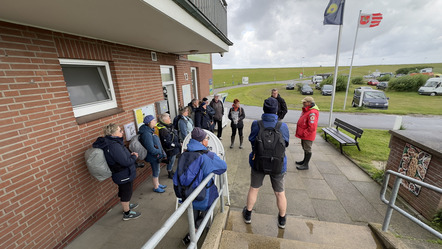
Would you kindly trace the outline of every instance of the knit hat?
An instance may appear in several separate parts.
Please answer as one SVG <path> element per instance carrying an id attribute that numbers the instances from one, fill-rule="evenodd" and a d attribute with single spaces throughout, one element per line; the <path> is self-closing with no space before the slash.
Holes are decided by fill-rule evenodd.
<path id="1" fill-rule="evenodd" d="M 147 115 L 144 119 L 144 121 L 143 119 L 144 124 L 148 125 L 151 121 L 155 119 L 156 118 L 152 115 Z"/>
<path id="2" fill-rule="evenodd" d="M 197 140 L 198 142 L 202 142 L 207 136 L 206 132 L 202 129 L 198 127 L 195 127 L 192 132 L 191 134 L 191 138 Z"/>
<path id="3" fill-rule="evenodd" d="M 208 98 L 204 97 L 202 100 L 203 102 L 208 101 Z"/>
<path id="4" fill-rule="evenodd" d="M 263 109 L 264 113 L 267 113 L 276 114 L 278 110 L 278 100 L 272 97 L 268 97 L 264 102 Z"/>
<path id="5" fill-rule="evenodd" d="M 314 101 L 313 97 L 308 96 L 306 97 L 302 100 L 302 104 L 303 103 L 307 102 L 314 103 Z"/>

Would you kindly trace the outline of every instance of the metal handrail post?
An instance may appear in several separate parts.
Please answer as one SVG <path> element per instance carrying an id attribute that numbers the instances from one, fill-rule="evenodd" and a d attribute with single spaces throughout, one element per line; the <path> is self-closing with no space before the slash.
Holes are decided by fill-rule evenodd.
<path id="1" fill-rule="evenodd" d="M 393 211 L 393 207 L 395 204 L 396 199 L 398 194 L 399 189 L 402 179 L 402 178 L 397 177 L 394 184 L 391 195 L 390 199 L 384 220 L 382 229 L 385 233 L 388 229 L 389 225 Z"/>
<path id="2" fill-rule="evenodd" d="M 192 204 L 188 206 L 187 210 L 188 222 L 190 238 L 191 243 L 196 243 L 195 227 L 194 220 L 193 206 Z M 204 189 L 203 191 L 205 191 Z"/>
<path id="3" fill-rule="evenodd" d="M 223 175 L 218 175 L 220 183 L 220 191 L 219 195 L 220 201 L 221 213 L 224 213 L 224 190 L 223 192 L 224 188 L 224 182 Z"/>

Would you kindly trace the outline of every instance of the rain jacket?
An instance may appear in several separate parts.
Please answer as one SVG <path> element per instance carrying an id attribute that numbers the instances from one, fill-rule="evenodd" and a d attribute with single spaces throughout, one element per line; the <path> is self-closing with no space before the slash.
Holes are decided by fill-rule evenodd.
<path id="1" fill-rule="evenodd" d="M 297 123 L 297 127 L 295 136 L 300 139 L 305 140 L 314 141 L 316 137 L 317 128 L 319 115 L 319 108 L 315 105 L 314 104 L 310 107 L 306 108 L 302 108 L 302 112 L 300 117 Z"/>
<path id="2" fill-rule="evenodd" d="M 214 100 L 216 99 L 212 99 L 211 103 L 210 101 L 210 105 L 215 111 L 215 113 L 213 117 L 215 121 L 222 121 L 222 117 L 224 116 L 224 109 L 223 102 L 219 100 L 217 101 Z"/>
<path id="3" fill-rule="evenodd" d="M 195 117 L 195 127 L 199 127 L 203 129 L 210 130 L 211 130 L 212 124 L 211 125 L 212 120 L 208 113 L 208 110 L 209 106 L 207 106 L 205 110 L 202 106 L 201 104 L 200 107 L 196 110 Z"/>
<path id="4" fill-rule="evenodd" d="M 166 153 L 167 157 L 171 157 L 180 153 L 181 149 L 181 144 L 180 144 L 177 130 L 173 129 L 173 123 L 167 124 L 161 122 L 157 122 L 157 127 L 159 131 L 159 135 L 161 142 L 163 148 Z"/>
<path id="5" fill-rule="evenodd" d="M 139 128 L 140 140 L 141 144 L 145 147 L 147 151 L 147 155 L 145 159 L 146 162 L 150 162 L 154 163 L 158 161 L 158 159 L 165 157 L 165 155 L 163 155 L 163 151 L 161 143 L 159 138 L 154 132 L 155 129 L 144 124 Z"/>

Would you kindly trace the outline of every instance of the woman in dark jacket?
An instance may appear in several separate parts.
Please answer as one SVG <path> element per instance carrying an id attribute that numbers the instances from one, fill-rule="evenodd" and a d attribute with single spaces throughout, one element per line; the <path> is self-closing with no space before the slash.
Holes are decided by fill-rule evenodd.
<path id="1" fill-rule="evenodd" d="M 196 111 L 195 116 L 195 127 L 197 127 L 208 130 L 212 130 L 211 129 L 213 122 L 212 122 L 207 110 L 207 104 L 206 102 L 202 102 L 200 106 Z"/>
<path id="2" fill-rule="evenodd" d="M 139 155 L 135 152 L 130 153 L 128 149 L 124 146 L 123 137 L 123 130 L 118 125 L 111 123 L 104 128 L 104 133 L 105 137 L 100 137 L 93 143 L 93 147 L 102 149 L 104 153 L 107 163 L 112 173 L 112 180 L 118 185 L 119 189 L 118 196 L 120 197 L 120 201 L 123 208 L 123 220 L 136 219 L 142 214 L 131 210 L 137 207 L 139 205 L 134 203 L 130 204 L 130 200 L 133 192 L 133 181 L 136 176 L 136 160 Z"/>
<path id="3" fill-rule="evenodd" d="M 240 105 L 240 101 L 237 99 L 235 99 L 233 104 L 229 111 L 228 117 L 231 121 L 231 127 L 232 131 L 231 142 L 230 148 L 232 149 L 233 148 L 236 134 L 236 130 L 238 130 L 240 140 L 240 144 L 239 148 L 242 149 L 243 147 L 243 126 L 244 128 L 243 119 L 245 118 L 245 114 L 244 110 Z"/>
<path id="4" fill-rule="evenodd" d="M 166 185 L 161 185 L 159 182 L 160 164 L 160 160 L 165 157 L 159 137 L 154 133 L 154 129 L 157 123 L 155 119 L 152 115 L 148 115 L 143 120 L 144 124 L 139 128 L 140 140 L 141 144 L 145 147 L 148 153 L 145 159 L 146 162 L 149 162 L 152 168 L 152 180 L 154 189 L 153 190 L 154 192 L 161 193 L 165 192 Z"/>
<path id="5" fill-rule="evenodd" d="M 160 115 L 160 121 L 156 125 L 159 131 L 160 140 L 164 150 L 166 153 L 168 161 L 167 169 L 168 173 L 168 178 L 173 180 L 173 166 L 176 160 L 176 156 L 180 153 L 181 149 L 181 145 L 179 141 L 178 130 L 174 129 L 169 113 L 164 113 Z"/>

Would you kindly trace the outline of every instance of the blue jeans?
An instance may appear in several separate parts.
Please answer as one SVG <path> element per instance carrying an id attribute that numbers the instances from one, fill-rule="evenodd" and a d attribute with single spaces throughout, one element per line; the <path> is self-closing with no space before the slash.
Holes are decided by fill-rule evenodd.
<path id="1" fill-rule="evenodd" d="M 173 165 L 174 165 L 176 159 L 176 155 L 175 155 L 173 156 L 172 156 L 168 158 L 169 160 L 169 164 L 167 166 L 167 171 L 171 171 L 173 169 Z"/>
<path id="2" fill-rule="evenodd" d="M 149 161 L 150 164 L 152 169 L 152 176 L 156 178 L 160 177 L 159 176 L 160 170 L 160 163 L 156 160 L 152 162 Z"/>

